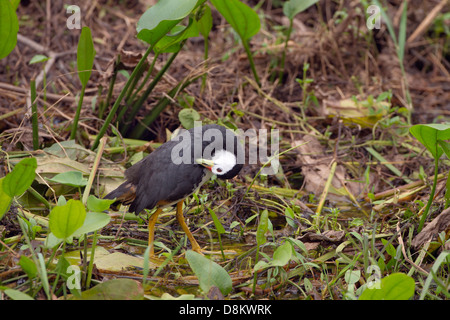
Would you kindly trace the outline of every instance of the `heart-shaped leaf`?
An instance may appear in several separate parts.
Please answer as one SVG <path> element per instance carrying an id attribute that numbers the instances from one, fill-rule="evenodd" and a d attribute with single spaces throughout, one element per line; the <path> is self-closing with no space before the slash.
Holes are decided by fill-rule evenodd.
<path id="1" fill-rule="evenodd" d="M 22 195 L 31 185 L 34 180 L 35 176 L 35 171 L 37 167 L 37 163 L 36 158 L 25 158 L 18 163 L 11 172 L 6 175 L 4 179 L 2 184 L 4 192 L 11 197 L 18 196 Z"/>
<path id="2" fill-rule="evenodd" d="M 186 252 L 186 258 L 190 266 L 198 278 L 199 280 L 200 287 L 206 294 L 214 286 L 220 289 L 223 295 L 227 295 L 232 289 L 232 282 L 231 278 L 227 272 L 219 265 L 200 254 L 190 250 Z"/>
<path id="3" fill-rule="evenodd" d="M 86 215 L 83 225 L 75 231 L 73 232 L 73 236 L 76 237 L 80 236 L 87 233 L 92 232 L 104 227 L 105 226 L 110 222 L 110 216 L 107 214 L 100 212 L 87 212 Z"/>
<path id="4" fill-rule="evenodd" d="M 87 179 L 83 177 L 82 173 L 78 171 L 70 171 L 68 172 L 64 172 L 56 175 L 52 178 L 47 180 L 52 182 L 67 185 L 74 187 L 79 187 L 86 186 L 88 181 Z"/>
<path id="5" fill-rule="evenodd" d="M 450 139 L 450 125 L 446 124 L 418 124 L 420 125 L 415 125 L 410 128 L 411 134 L 429 150 L 432 155 L 434 159 L 439 159 L 443 152 L 442 148 L 439 146 L 438 141 L 440 140 L 444 141 Z"/>
<path id="6" fill-rule="evenodd" d="M 284 15 L 288 17 L 291 20 L 299 13 L 304 11 L 310 7 L 311 6 L 318 2 L 318 0 L 291 0 L 286 2 L 285 2 L 283 6 L 283 11 Z"/>
<path id="7" fill-rule="evenodd" d="M 51 231 L 55 237 L 62 239 L 69 239 L 74 233 L 78 229 L 83 225 L 86 217 L 86 213 L 85 208 L 82 202 L 78 200 L 69 199 L 66 204 L 62 206 L 58 206 L 54 207 L 50 213 L 49 220 L 49 226 Z"/>
<path id="8" fill-rule="evenodd" d="M 137 24 L 137 30 L 138 34 L 137 37 L 151 45 L 154 45 L 169 32 L 180 22 L 194 10 L 194 9 L 201 0 L 185 0 L 181 1 L 177 0 L 165 0 L 163 1 L 158 1 L 155 5 L 151 7 L 142 15 Z"/>
<path id="9" fill-rule="evenodd" d="M 231 26 L 239 35 L 243 41 L 248 40 L 259 32 L 260 28 L 260 20 L 258 15 L 255 11 L 245 4 L 238 0 L 211 0 L 211 2 L 214 6 L 226 20 Z"/>
<path id="10" fill-rule="evenodd" d="M 411 298 L 414 294 L 415 287 L 415 283 L 414 279 L 407 275 L 402 273 L 394 273 L 382 279 L 379 288 L 370 288 L 365 289 L 359 298 L 359 300 L 407 300 Z"/>

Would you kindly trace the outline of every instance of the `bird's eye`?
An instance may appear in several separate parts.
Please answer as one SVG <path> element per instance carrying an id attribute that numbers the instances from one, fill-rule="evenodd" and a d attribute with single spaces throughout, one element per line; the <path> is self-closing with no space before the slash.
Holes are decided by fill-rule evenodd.
<path id="1" fill-rule="evenodd" d="M 221 168 L 217 168 L 216 170 L 219 174 L 220 173 L 223 171 Z"/>

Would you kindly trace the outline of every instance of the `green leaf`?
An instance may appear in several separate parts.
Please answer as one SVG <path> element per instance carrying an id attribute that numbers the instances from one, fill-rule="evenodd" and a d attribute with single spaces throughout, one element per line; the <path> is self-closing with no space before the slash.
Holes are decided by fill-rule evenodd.
<path id="1" fill-rule="evenodd" d="M 21 255 L 19 262 L 19 264 L 21 267 L 25 272 L 29 278 L 30 279 L 32 279 L 36 277 L 38 273 L 37 267 L 32 259 L 28 258 L 27 256 Z"/>
<path id="2" fill-rule="evenodd" d="M 178 117 L 183 127 L 188 130 L 194 127 L 194 122 L 200 120 L 200 115 L 196 110 L 192 109 L 188 108 L 190 109 L 183 109 L 179 111 Z"/>
<path id="3" fill-rule="evenodd" d="M 414 279 L 407 275 L 402 273 L 394 273 L 382 279 L 379 288 L 369 288 L 365 289 L 359 298 L 359 300 L 407 300 L 411 298 L 414 294 L 415 288 L 415 284 Z"/>
<path id="4" fill-rule="evenodd" d="M 92 288 L 88 290 L 81 292 L 81 298 L 73 297 L 74 300 L 142 300 L 144 296 L 144 291 L 141 284 L 135 280 L 129 279 L 114 279 L 99 284 Z"/>
<path id="5" fill-rule="evenodd" d="M 292 0 L 285 2 L 283 6 L 283 11 L 284 15 L 288 17 L 291 20 L 299 13 L 304 11 L 319 1 L 317 0 Z"/>
<path id="6" fill-rule="evenodd" d="M 400 22 L 399 30 L 398 45 L 398 55 L 400 63 L 403 64 L 405 48 L 406 37 L 407 21 L 407 6 L 408 2 L 404 0 L 403 5 L 403 10 Z"/>
<path id="7" fill-rule="evenodd" d="M 271 266 L 285 266 L 290 260 L 292 256 L 292 246 L 289 241 L 285 241 L 283 244 L 276 249 L 273 255 L 273 259 L 270 263 Z"/>
<path id="8" fill-rule="evenodd" d="M 11 197 L 3 191 L 3 183 L 4 177 L 2 178 L 0 178 L 0 220 L 1 220 L 5 213 L 8 212 L 9 209 L 12 201 L 12 197 Z"/>
<path id="9" fill-rule="evenodd" d="M 103 199 L 99 199 L 93 195 L 89 195 L 87 202 L 87 207 L 89 211 L 98 212 L 102 212 L 109 209 L 111 204 L 115 202 L 115 200 Z"/>
<path id="10" fill-rule="evenodd" d="M 439 159 L 443 152 L 442 148 L 438 144 L 438 140 L 450 140 L 450 125 L 446 124 L 418 124 L 420 125 L 415 125 L 410 128 L 410 133 L 425 146 L 432 155 L 434 159 Z"/>
<path id="11" fill-rule="evenodd" d="M 75 231 L 74 230 L 73 235 L 74 237 L 78 237 L 84 234 L 95 231 L 104 227 L 105 226 L 109 223 L 111 218 L 108 214 L 100 212 L 87 212 L 86 215 L 83 225 Z"/>
<path id="12" fill-rule="evenodd" d="M 185 0 L 181 1 L 177 0 L 160 0 L 158 3 L 146 10 L 137 23 L 137 30 L 138 34 L 137 37 L 142 40 L 151 45 L 154 45 L 169 32 L 180 22 L 194 10 L 198 3 L 205 1 L 200 0 Z"/>
<path id="13" fill-rule="evenodd" d="M 198 28 L 200 33 L 204 38 L 208 38 L 210 32 L 212 28 L 213 23 L 212 22 L 212 18 L 211 9 L 208 5 L 204 5 L 201 10 L 202 10 L 200 19 L 198 21 Z"/>
<path id="14" fill-rule="evenodd" d="M 226 232 L 223 226 L 219 220 L 216 214 L 213 209 L 208 208 L 209 211 L 213 220 L 213 221 L 218 233 L 220 234 L 224 234 Z"/>
<path id="15" fill-rule="evenodd" d="M 49 226 L 51 231 L 55 237 L 62 239 L 67 239 L 73 235 L 75 231 L 81 227 L 84 223 L 86 216 L 86 212 L 82 201 L 70 199 L 66 204 L 62 206 L 58 206 L 54 207 L 50 213 L 49 220 Z"/>
<path id="16" fill-rule="evenodd" d="M 265 210 L 261 213 L 260 218 L 259 224 L 258 226 L 256 235 L 257 245 L 260 246 L 264 244 L 267 240 L 266 239 L 265 233 L 267 232 L 268 228 L 268 212 L 269 211 Z"/>
<path id="17" fill-rule="evenodd" d="M 344 279 L 347 284 L 353 284 L 357 283 L 360 279 L 361 275 L 361 271 L 359 270 L 348 270 L 345 272 Z"/>
<path id="18" fill-rule="evenodd" d="M 33 56 L 31 60 L 29 62 L 30 66 L 32 64 L 48 61 L 49 59 L 50 58 L 44 55 L 39 54 L 34 56 Z"/>
<path id="19" fill-rule="evenodd" d="M 79 187 L 86 186 L 88 181 L 86 178 L 83 178 L 83 174 L 81 172 L 77 171 L 71 171 L 67 172 L 64 172 L 56 175 L 52 178 L 47 180 L 51 182 L 67 185 L 74 187 Z"/>
<path id="20" fill-rule="evenodd" d="M 237 0 L 211 0 L 211 2 L 214 6 L 226 20 L 231 26 L 239 35 L 243 41 L 248 40 L 259 32 L 260 28 L 260 20 L 258 15 L 255 11 L 245 4 Z"/>
<path id="21" fill-rule="evenodd" d="M 19 28 L 18 20 L 17 15 L 13 6 L 9 1 L 2 0 L 0 3 L 0 60 L 7 56 L 15 48 L 17 41 L 17 35 Z"/>
<path id="22" fill-rule="evenodd" d="M 92 38 L 91 31 L 89 27 L 83 27 L 81 33 L 78 45 L 77 52 L 77 61 L 78 75 L 81 82 L 83 86 L 86 86 L 89 79 L 91 75 L 94 60 L 96 52 L 95 51 Z"/>
<path id="23" fill-rule="evenodd" d="M 6 175 L 3 181 L 3 191 L 11 197 L 18 196 L 22 195 L 31 185 L 34 180 L 35 176 L 35 171 L 37 167 L 37 162 L 35 158 L 25 158 L 18 163 L 11 172 Z"/>
<path id="24" fill-rule="evenodd" d="M 446 141 L 440 140 L 437 141 L 440 146 L 443 150 L 447 157 L 450 159 L 450 143 Z"/>
<path id="25" fill-rule="evenodd" d="M 18 290 L 12 289 L 5 289 L 4 292 L 7 296 L 14 300 L 34 300 L 31 296 Z M 0 2 L 2 2 L 1 0 Z M 7 2 L 9 2 L 8 0 Z"/>
<path id="26" fill-rule="evenodd" d="M 170 34 L 166 35 L 157 42 L 154 46 L 154 52 L 158 54 L 163 53 L 172 52 L 176 52 L 180 50 L 181 46 L 181 42 L 186 39 L 193 37 L 197 37 L 199 34 L 197 23 L 194 19 L 190 19 L 188 26 L 177 25 L 171 30 Z"/>
<path id="27" fill-rule="evenodd" d="M 290 260 L 292 256 L 292 246 L 290 242 L 286 241 L 274 251 L 273 258 L 271 261 L 267 262 L 260 260 L 254 267 L 254 271 L 256 271 L 264 268 L 275 267 L 282 267 L 286 265 Z"/>
<path id="28" fill-rule="evenodd" d="M 213 286 L 217 287 L 221 291 L 223 295 L 227 295 L 232 289 L 232 282 L 231 278 L 227 272 L 219 265 L 200 254 L 191 250 L 186 252 L 186 258 L 191 268 L 198 278 L 200 286 L 204 293 L 208 293 Z"/>
<path id="29" fill-rule="evenodd" d="M 294 220 L 295 218 L 294 212 L 293 212 L 292 208 L 288 207 L 286 207 L 285 210 L 285 217 L 286 221 L 292 228 L 296 228 L 297 226 Z"/>

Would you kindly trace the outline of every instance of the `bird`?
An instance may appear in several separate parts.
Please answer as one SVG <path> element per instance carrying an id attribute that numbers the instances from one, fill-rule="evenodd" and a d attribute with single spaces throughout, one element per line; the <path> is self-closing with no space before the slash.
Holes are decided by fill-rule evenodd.
<path id="1" fill-rule="evenodd" d="M 192 250 L 202 254 L 202 249 L 193 236 L 186 223 L 183 214 L 183 201 L 195 192 L 214 175 L 221 179 L 231 179 L 238 175 L 244 164 L 244 152 L 243 145 L 233 131 L 217 124 L 208 124 L 181 131 L 174 139 L 164 143 L 144 158 L 125 171 L 125 181 L 103 198 L 108 199 L 116 199 L 111 208 L 117 210 L 118 205 L 129 205 L 128 211 L 139 214 L 145 209 L 151 210 L 157 208 L 149 218 L 148 225 L 148 244 L 150 257 L 155 257 L 153 244 L 155 226 L 159 215 L 164 208 L 176 205 L 176 217 L 178 222 L 190 241 Z"/>

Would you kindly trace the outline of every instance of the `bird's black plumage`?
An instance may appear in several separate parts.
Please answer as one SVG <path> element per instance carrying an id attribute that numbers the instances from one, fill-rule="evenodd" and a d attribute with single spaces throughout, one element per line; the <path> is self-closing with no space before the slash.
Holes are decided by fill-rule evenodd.
<path id="1" fill-rule="evenodd" d="M 139 213 L 144 209 L 151 209 L 157 206 L 162 206 L 176 203 L 190 195 L 212 175 L 210 171 L 194 161 L 198 158 L 211 159 L 218 150 L 226 150 L 237 156 L 238 160 L 236 165 L 223 175 L 217 174 L 218 178 L 229 179 L 237 175 L 242 168 L 243 149 L 235 134 L 221 125 L 206 125 L 201 127 L 191 129 L 179 134 L 178 138 L 165 143 L 139 162 L 126 170 L 125 175 L 126 181 L 113 191 L 104 197 L 108 199 L 116 198 L 118 203 L 130 205 L 129 211 Z M 184 163 L 180 163 L 180 159 L 185 159 Z"/>

